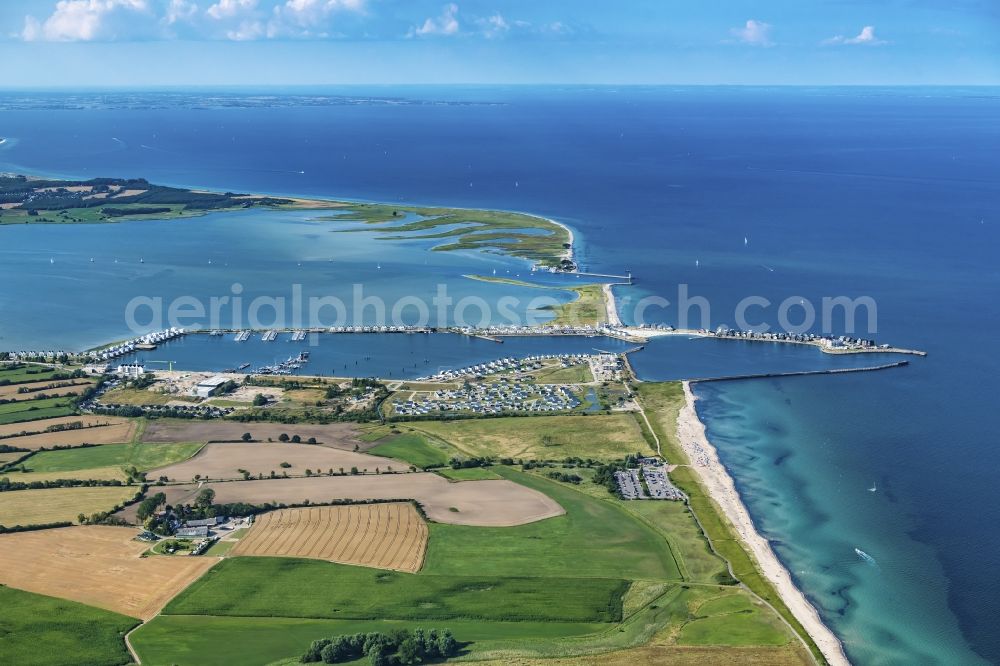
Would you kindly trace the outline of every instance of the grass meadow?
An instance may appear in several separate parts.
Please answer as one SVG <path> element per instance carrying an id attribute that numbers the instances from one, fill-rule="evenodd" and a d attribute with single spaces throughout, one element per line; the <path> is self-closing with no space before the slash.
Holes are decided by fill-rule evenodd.
<path id="1" fill-rule="evenodd" d="M 138 620 L 115 613 L 73 602 L 0 586 L 0 663 L 21 666 L 55 666 L 85 664 L 96 666 L 109 666 L 133 663 L 123 640 L 124 634 L 138 624 Z"/>

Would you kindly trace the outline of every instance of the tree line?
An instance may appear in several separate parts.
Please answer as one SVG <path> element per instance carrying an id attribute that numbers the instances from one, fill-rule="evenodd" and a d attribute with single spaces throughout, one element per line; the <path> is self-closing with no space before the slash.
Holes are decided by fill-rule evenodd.
<path id="1" fill-rule="evenodd" d="M 367 656 L 372 666 L 388 666 L 416 664 L 426 661 L 443 660 L 458 654 L 459 645 L 449 629 L 432 629 L 427 631 L 418 628 L 414 630 L 395 630 L 387 633 L 377 632 L 338 636 L 314 641 L 307 652 L 299 659 L 303 663 L 321 663 L 332 664 L 354 661 Z"/>

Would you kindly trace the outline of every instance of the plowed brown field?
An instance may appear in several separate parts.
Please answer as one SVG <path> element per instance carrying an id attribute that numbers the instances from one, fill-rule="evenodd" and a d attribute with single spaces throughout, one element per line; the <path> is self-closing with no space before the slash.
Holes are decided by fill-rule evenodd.
<path id="1" fill-rule="evenodd" d="M 252 528 L 231 551 L 231 555 L 300 557 L 410 572 L 416 572 L 421 568 L 428 536 L 428 527 L 410 503 L 383 503 L 379 504 L 287 509 L 267 513 L 257 518 Z"/>

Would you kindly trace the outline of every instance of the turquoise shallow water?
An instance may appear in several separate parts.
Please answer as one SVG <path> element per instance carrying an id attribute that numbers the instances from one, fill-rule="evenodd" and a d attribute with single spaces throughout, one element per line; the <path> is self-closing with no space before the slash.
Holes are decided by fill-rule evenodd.
<path id="1" fill-rule="evenodd" d="M 676 305 L 678 282 L 711 302 L 710 325 L 734 324 L 734 306 L 747 295 L 817 302 L 822 296 L 872 296 L 878 303 L 877 339 L 931 351 L 903 370 L 871 374 L 704 386 L 701 412 L 756 521 L 859 664 L 957 664 L 1000 661 L 1000 635 L 994 619 L 1000 611 L 1000 531 L 996 396 L 1000 394 L 1000 358 L 992 352 L 1000 322 L 1000 218 L 1000 93 L 997 89 L 647 88 L 544 88 L 407 88 L 369 92 L 416 97 L 436 104 L 291 108 L 168 108 L 9 109 L 0 94 L 0 135 L 16 138 L 0 149 L 0 168 L 70 175 L 143 176 L 158 182 L 236 190 L 525 210 L 568 222 L 578 233 L 578 258 L 596 272 L 634 271 L 639 284 L 618 290 L 626 320 L 639 297 L 656 294 Z M 186 234 L 118 227 L 48 229 L 48 240 L 27 239 L 23 229 L 0 228 L 0 335 L 29 347 L 80 340 L 81 346 L 121 336 L 121 301 L 136 294 L 228 289 L 234 248 L 265 266 L 239 273 L 255 291 L 289 284 L 302 259 L 311 284 L 376 283 L 381 278 L 362 255 L 347 275 L 312 263 L 313 231 L 300 224 L 201 225 Z M 695 343 L 647 348 L 644 377 L 669 378 L 737 363 Z M 87 254 L 154 254 L 169 253 L 162 265 L 110 274 L 88 290 L 89 266 L 68 267 Z M 472 258 L 435 255 L 426 270 L 453 280 Z M 680 313 L 674 305 L 649 310 L 652 320 L 676 323 Z M 856 546 L 874 555 L 879 568 L 866 567 L 852 552 Z M 396 294 L 401 273 L 395 268 L 379 287 Z M 230 272 L 208 267 L 206 255 L 217 251 Z M 773 308 L 754 312 L 754 321 L 776 322 Z M 746 366 L 762 362 L 758 348 L 748 348 Z M 324 237 L 315 258 L 327 260 Z"/>

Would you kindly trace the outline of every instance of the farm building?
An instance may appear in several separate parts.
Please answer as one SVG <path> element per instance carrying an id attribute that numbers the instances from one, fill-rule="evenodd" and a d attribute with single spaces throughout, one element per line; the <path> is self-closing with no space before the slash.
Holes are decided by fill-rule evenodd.
<path id="1" fill-rule="evenodd" d="M 178 529 L 174 536 L 181 538 L 203 538 L 208 536 L 208 527 L 204 526 L 199 527 L 191 527 Z"/>
<path id="2" fill-rule="evenodd" d="M 190 520 L 186 521 L 184 525 L 186 528 L 207 527 L 212 527 L 219 523 L 224 522 L 224 517 L 214 517 L 212 518 Z"/>

